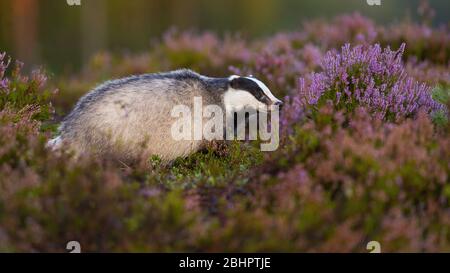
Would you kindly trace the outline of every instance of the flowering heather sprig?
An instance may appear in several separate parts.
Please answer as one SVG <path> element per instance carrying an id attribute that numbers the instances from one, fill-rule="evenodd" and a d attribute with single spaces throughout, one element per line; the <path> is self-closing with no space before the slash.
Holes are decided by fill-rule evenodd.
<path id="1" fill-rule="evenodd" d="M 406 75 L 402 60 L 402 56 L 405 48 L 405 43 L 396 51 L 392 51 L 389 47 L 383 50 L 379 44 L 368 46 L 360 45 L 353 47 L 347 44 L 342 47 L 341 52 L 329 51 L 324 58 L 322 64 L 323 72 L 310 74 L 307 78 L 300 78 L 299 83 L 299 94 L 302 101 L 306 105 L 322 106 L 328 100 L 333 101 L 336 109 L 351 112 L 358 106 L 366 106 L 374 114 L 385 120 L 393 121 L 413 116 L 421 109 L 429 113 L 436 111 L 443 106 L 432 100 L 429 87 L 425 84 L 421 84 Z"/>
<path id="2" fill-rule="evenodd" d="M 22 72 L 23 63 L 16 61 L 14 66 L 10 70 L 7 77 L 5 73 L 11 63 L 11 59 L 5 62 L 6 53 L 0 54 L 0 110 L 8 108 L 13 109 L 19 113 L 25 109 L 31 108 L 36 109 L 32 117 L 36 120 L 43 121 L 49 118 L 53 108 L 49 100 L 51 93 L 46 89 L 47 77 L 41 70 L 35 70 L 31 72 L 31 75 L 23 75 Z"/>
<path id="3" fill-rule="evenodd" d="M 10 63 L 10 59 L 9 59 L 6 61 L 5 62 L 6 52 L 3 53 L 0 53 L 0 89 L 6 89 L 8 85 L 8 79 L 6 78 L 4 78 L 6 70 L 8 67 Z"/>

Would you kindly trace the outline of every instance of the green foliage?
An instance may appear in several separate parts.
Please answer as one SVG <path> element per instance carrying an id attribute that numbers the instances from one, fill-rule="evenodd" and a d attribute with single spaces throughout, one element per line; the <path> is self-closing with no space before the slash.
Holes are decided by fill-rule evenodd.
<path id="1" fill-rule="evenodd" d="M 432 96 L 435 101 L 439 102 L 444 105 L 449 103 L 450 101 L 450 88 L 448 87 L 441 86 L 437 86 L 433 89 L 432 94 Z"/>
<path id="2" fill-rule="evenodd" d="M 449 105 L 450 107 L 450 88 L 439 85 L 434 88 L 432 92 L 432 96 L 434 100 L 446 106 L 446 108 L 435 113 L 434 114 L 432 118 L 434 123 L 438 126 L 442 127 L 448 125 L 449 119 L 448 114 L 450 110 Z"/>
<path id="3" fill-rule="evenodd" d="M 21 74 L 22 65 L 20 62 L 16 62 L 15 66 L 11 72 L 11 76 L 7 82 L 7 88 L 0 93 L 0 109 L 3 109 L 7 107 L 19 111 L 25 108 L 34 108 L 33 119 L 40 121 L 44 121 L 50 118 L 53 109 L 50 103 L 50 99 L 52 94 L 48 89 L 43 88 L 45 85 L 48 77 L 40 71 L 35 71 L 28 77 Z"/>

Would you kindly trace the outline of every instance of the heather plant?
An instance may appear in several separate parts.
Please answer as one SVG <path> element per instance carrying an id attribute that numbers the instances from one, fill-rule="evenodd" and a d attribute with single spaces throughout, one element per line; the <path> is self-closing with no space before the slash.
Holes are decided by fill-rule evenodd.
<path id="1" fill-rule="evenodd" d="M 359 106 L 367 106 L 373 114 L 384 120 L 393 121 L 414 116 L 421 110 L 432 113 L 440 109 L 441 105 L 431 98 L 431 90 L 426 84 L 417 82 L 412 78 L 407 76 L 401 59 L 405 48 L 405 43 L 396 51 L 392 51 L 389 47 L 383 50 L 379 44 L 371 46 L 360 45 L 353 47 L 347 44 L 341 48 L 341 52 L 329 51 L 324 58 L 322 64 L 322 72 L 310 74 L 308 77 L 299 79 L 299 95 L 305 105 L 320 107 L 329 100 L 333 101 L 336 110 L 343 110 L 347 113 L 351 113 Z"/>
<path id="2" fill-rule="evenodd" d="M 14 66 L 10 68 L 11 59 L 7 57 L 5 52 L 0 55 L 0 110 L 8 107 L 19 111 L 26 107 L 31 107 L 36 109 L 33 115 L 33 119 L 41 121 L 49 119 L 52 112 L 52 107 L 49 100 L 52 93 L 46 88 L 47 76 L 41 71 L 37 70 L 32 72 L 30 76 L 26 76 L 22 75 L 21 70 L 23 65 L 20 61 L 16 61 Z M 11 76 L 7 77 L 8 72 Z"/>
<path id="3" fill-rule="evenodd" d="M 19 166 L 3 165 L 1 183 L 3 192 L 0 196 L 3 217 L 0 217 L 3 251 L 62 251 L 66 242 L 75 238 L 82 243 L 84 251 L 350 251 L 363 251 L 366 238 L 382 240 L 384 251 L 432 251 L 448 247 L 448 240 L 445 236 L 448 225 L 446 221 L 448 169 L 445 159 L 450 153 L 447 136 L 433 134 L 433 127 L 426 115 L 419 115 L 417 120 L 389 126 L 371 117 L 365 109 L 358 109 L 350 126 L 343 126 L 342 115 L 332 111 L 331 106 L 321 109 L 320 115 L 329 116 L 319 124 L 312 120 L 297 126 L 283 149 L 270 156 L 257 166 L 250 167 L 249 172 L 243 171 L 240 159 L 251 157 L 233 149 L 228 150 L 229 161 L 222 162 L 209 153 L 176 163 L 171 169 L 156 166 L 152 172 L 137 169 L 117 170 L 114 166 L 86 158 L 75 162 L 45 152 L 42 142 L 32 140 L 40 133 L 31 129 L 29 136 L 31 141 L 19 143 L 37 161 L 25 161 Z M 219 184 L 208 180 L 225 170 L 240 170 Z M 179 179 L 185 180 L 184 187 L 178 188 Z M 208 183 L 195 183 L 196 178 Z M 16 136 L 16 132 L 2 136 Z"/>
<path id="4" fill-rule="evenodd" d="M 305 251 L 357 251 L 364 247 L 365 238 L 374 238 L 382 241 L 384 251 L 431 251 L 448 246 L 448 239 L 441 233 L 449 229 L 444 211 L 449 207 L 447 192 L 449 177 L 448 155 L 449 151 L 448 134 L 434 134 L 433 125 L 426 113 L 419 114 L 416 120 L 409 120 L 399 124 L 387 124 L 377 119 L 373 119 L 367 108 L 357 108 L 350 124 L 346 124 L 342 112 L 334 112 L 333 105 L 329 104 L 319 110 L 320 120 L 311 120 L 297 127 L 283 148 L 269 158 L 261 165 L 255 168 L 254 177 L 259 183 L 251 184 L 256 194 L 253 205 L 259 209 L 263 208 L 274 215 L 284 215 L 290 217 L 282 218 L 284 231 L 293 233 L 289 238 L 299 238 L 291 244 Z M 269 194 L 261 184 L 269 185 L 272 189 Z M 434 213 L 438 211 L 444 212 L 435 218 Z M 431 235 L 425 230 L 433 230 L 436 235 Z"/>

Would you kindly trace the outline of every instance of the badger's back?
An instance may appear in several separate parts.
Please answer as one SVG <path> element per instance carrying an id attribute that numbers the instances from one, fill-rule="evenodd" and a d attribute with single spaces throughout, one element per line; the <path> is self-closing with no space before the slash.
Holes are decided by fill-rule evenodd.
<path id="1" fill-rule="evenodd" d="M 213 91 L 208 89 L 209 84 L 204 82 L 209 80 L 189 70 L 182 70 L 169 73 L 134 76 L 118 80 L 107 82 L 98 87 L 80 99 L 74 109 L 63 121 L 59 129 L 60 135 L 56 143 L 61 147 L 67 147 L 77 155 L 85 153 L 111 157 L 126 161 L 134 161 L 152 155 L 157 155 L 167 162 L 180 156 L 186 156 L 202 147 L 202 141 L 187 140 L 175 141 L 171 135 L 171 127 L 176 118 L 170 117 L 173 107 L 180 104 L 192 107 L 194 96 L 201 96 L 205 103 L 218 103 L 219 98 L 215 96 Z M 211 81 L 215 88 L 225 88 L 216 81 Z"/>

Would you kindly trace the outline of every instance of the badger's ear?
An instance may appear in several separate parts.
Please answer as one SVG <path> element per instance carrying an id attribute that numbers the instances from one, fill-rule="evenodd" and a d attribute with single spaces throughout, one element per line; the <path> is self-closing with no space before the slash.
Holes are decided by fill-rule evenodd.
<path id="1" fill-rule="evenodd" d="M 229 84 L 231 88 L 236 89 L 241 89 L 238 87 L 240 87 L 242 82 L 242 78 L 238 76 L 233 76 L 229 78 Z"/>

